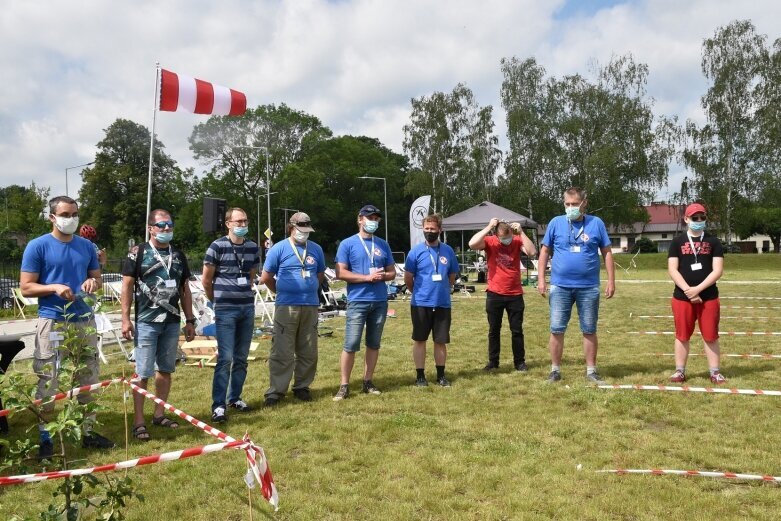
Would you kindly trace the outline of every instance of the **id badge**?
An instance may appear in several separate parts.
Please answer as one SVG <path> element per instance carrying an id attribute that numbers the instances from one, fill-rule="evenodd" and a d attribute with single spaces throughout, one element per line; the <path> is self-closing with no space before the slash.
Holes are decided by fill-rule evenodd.
<path id="1" fill-rule="evenodd" d="M 303 268 L 301 272 L 302 278 L 304 278 L 305 279 L 310 277 L 310 272 L 304 269 Z"/>
<path id="2" fill-rule="evenodd" d="M 702 264 L 700 263 L 693 263 L 691 266 L 691 270 L 693 271 L 697 271 L 702 269 Z"/>
<path id="3" fill-rule="evenodd" d="M 166 280 L 165 283 L 165 287 L 168 288 L 175 288 L 176 286 L 176 281 L 172 280 Z"/>
<path id="4" fill-rule="evenodd" d="M 578 245 L 572 245 L 569 250 L 570 252 L 575 253 L 580 253 L 581 251 L 581 247 Z"/>
<path id="5" fill-rule="evenodd" d="M 237 281 L 238 285 L 247 285 L 247 278 L 245 277 L 239 277 Z"/>
<path id="6" fill-rule="evenodd" d="M 442 274 L 434 273 L 436 274 L 432 274 L 432 281 L 437 282 L 439 282 L 443 280 Z"/>

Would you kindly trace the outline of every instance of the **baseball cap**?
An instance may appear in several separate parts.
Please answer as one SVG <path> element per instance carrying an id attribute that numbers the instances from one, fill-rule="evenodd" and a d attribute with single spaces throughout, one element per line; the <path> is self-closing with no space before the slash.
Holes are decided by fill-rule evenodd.
<path id="1" fill-rule="evenodd" d="M 382 212 L 378 208 L 371 204 L 367 204 L 360 209 L 359 214 L 361 216 L 375 215 L 382 216 Z"/>
<path id="2" fill-rule="evenodd" d="M 316 231 L 311 227 L 311 220 L 307 213 L 301 212 L 297 212 L 290 217 L 289 223 L 294 226 L 300 231 L 305 232 L 312 232 Z"/>
<path id="3" fill-rule="evenodd" d="M 700 213 L 707 214 L 707 212 L 705 208 L 702 204 L 698 203 L 692 203 L 686 208 L 685 213 L 685 217 L 690 217 L 696 213 Z"/>

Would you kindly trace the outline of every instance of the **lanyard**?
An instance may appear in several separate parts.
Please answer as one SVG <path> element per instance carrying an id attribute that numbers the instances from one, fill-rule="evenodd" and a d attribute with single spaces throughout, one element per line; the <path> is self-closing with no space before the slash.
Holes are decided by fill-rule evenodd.
<path id="1" fill-rule="evenodd" d="M 694 253 L 695 259 L 695 263 L 699 262 L 698 261 L 698 254 L 700 250 L 701 249 L 695 249 L 693 238 L 689 233 L 687 230 L 687 235 L 690 245 L 693 255 Z M 701 248 L 702 241 L 704 234 L 700 236 L 699 235 L 700 243 L 699 242 Z"/>
<path id="2" fill-rule="evenodd" d="M 299 255 L 298 251 L 293 239 L 289 237 L 289 241 L 291 245 L 293 251 L 295 255 L 304 268 L 305 268 L 305 261 L 307 254 L 307 250 L 308 240 L 304 248 L 303 255 Z"/>
<path id="3" fill-rule="evenodd" d="M 245 248 L 245 244 L 242 244 L 241 252 L 241 256 L 238 254 L 234 244 L 231 242 L 232 249 L 236 260 L 237 266 L 239 270 L 240 276 L 245 274 L 244 266 L 245 262 L 244 253 Z"/>
<path id="4" fill-rule="evenodd" d="M 428 254 L 436 273 L 438 274 L 439 260 L 439 254 L 441 246 L 437 248 L 436 252 L 437 254 L 437 261 L 435 261 L 433 255 L 432 257 L 431 251 L 428 245 L 426 245 L 426 247 Z"/>
<path id="5" fill-rule="evenodd" d="M 173 252 L 169 248 L 168 265 L 166 265 L 157 249 L 151 244 L 152 248 L 153 254 L 158 261 L 159 261 L 163 268 L 165 268 L 167 277 L 170 279 L 171 275 L 170 274 L 173 256 Z"/>
<path id="6" fill-rule="evenodd" d="M 577 240 L 582 234 L 584 230 L 585 224 L 585 216 L 584 218 L 584 222 L 580 229 L 577 233 L 574 238 L 575 244 L 577 244 Z M 567 237 L 571 238 L 572 237 L 572 233 L 574 229 L 571 221 L 568 221 L 570 230 L 569 231 L 569 236 Z"/>
<path id="7" fill-rule="evenodd" d="M 374 237 L 372 234 L 371 250 L 371 254 L 367 247 L 363 238 L 358 234 L 358 237 L 369 259 L 370 263 L 370 269 L 374 267 Z"/>

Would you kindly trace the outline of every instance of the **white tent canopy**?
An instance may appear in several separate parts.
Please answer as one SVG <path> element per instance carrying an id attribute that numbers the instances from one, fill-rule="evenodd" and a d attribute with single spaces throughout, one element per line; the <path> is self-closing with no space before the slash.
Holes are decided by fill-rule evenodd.
<path id="1" fill-rule="evenodd" d="M 492 218 L 504 219 L 509 222 L 519 222 L 523 228 L 532 228 L 536 230 L 538 224 L 529 218 L 500 206 L 487 201 L 485 201 L 473 207 L 443 219 L 442 230 L 449 231 L 478 230 L 484 228 Z"/>

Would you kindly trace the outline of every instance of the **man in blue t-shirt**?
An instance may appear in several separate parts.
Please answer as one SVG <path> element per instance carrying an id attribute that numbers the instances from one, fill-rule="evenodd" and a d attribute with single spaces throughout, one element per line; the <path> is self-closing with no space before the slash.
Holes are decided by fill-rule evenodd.
<path id="1" fill-rule="evenodd" d="M 615 274 L 610 239 L 604 224 L 600 218 L 585 214 L 587 202 L 584 190 L 572 187 L 564 192 L 565 215 L 553 218 L 548 225 L 539 256 L 539 264 L 542 275 L 538 279 L 538 292 L 545 298 L 546 286 L 544 271 L 552 252 L 550 296 L 550 331 L 549 348 L 552 366 L 548 381 L 556 382 L 562 379 L 560 367 L 564 344 L 564 336 L 571 314 L 573 303 L 577 306 L 587 368 L 586 377 L 591 383 L 604 384 L 597 371 L 596 358 L 598 345 L 596 332 L 600 294 L 600 253 L 604 256 L 608 279 L 604 296 L 611 299 L 615 291 Z"/>
<path id="2" fill-rule="evenodd" d="M 254 294 L 252 286 L 259 266 L 259 249 L 256 243 L 246 238 L 248 231 L 248 216 L 241 208 L 228 208 L 224 219 L 229 234 L 212 242 L 205 254 L 202 278 L 202 283 L 207 297 L 214 305 L 218 351 L 212 390 L 212 420 L 218 424 L 227 421 L 226 409 L 229 407 L 246 413 L 252 409 L 241 397 L 247 372 L 249 350 L 254 329 Z"/>
<path id="3" fill-rule="evenodd" d="M 97 338 L 91 306 L 83 300 L 84 294 L 94 294 L 101 286 L 101 273 L 95 248 L 91 242 L 77 235 L 79 216 L 77 202 L 68 196 L 60 196 L 49 200 L 49 219 L 52 224 L 52 232 L 34 239 L 27 244 L 23 255 L 20 278 L 20 289 L 24 297 L 38 298 L 38 320 L 35 344 L 33 370 L 38 375 L 37 400 L 50 397 L 59 391 L 57 373 L 58 359 L 63 353 L 59 349 L 63 336 L 63 322 L 75 327 L 78 335 L 94 350 L 86 362 L 86 369 L 78 373 L 80 386 L 98 383 L 99 368 L 97 354 Z M 110 448 L 114 446 L 113 442 L 98 434 L 91 431 L 94 415 L 86 423 L 82 446 L 93 448 Z M 53 455 L 53 445 L 50 435 L 42 422 L 39 426 L 40 440 L 39 459 L 50 459 Z M 84 404 L 92 400 L 88 393 L 78 395 L 79 402 Z M 53 409 L 53 403 L 44 404 L 44 413 L 50 413 Z"/>
<path id="4" fill-rule="evenodd" d="M 391 249 L 386 241 L 374 235 L 378 228 L 381 217 L 381 211 L 373 205 L 368 204 L 360 209 L 357 222 L 359 229 L 358 233 L 343 240 L 339 245 L 336 258 L 336 273 L 338 278 L 347 282 L 347 306 L 344 348 L 340 360 L 341 385 L 333 399 L 338 402 L 349 396 L 349 381 L 355 358 L 356 352 L 360 351 L 361 339 L 364 327 L 366 327 L 366 349 L 362 392 L 377 395 L 382 394 L 372 381 L 378 357 L 382 332 L 387 315 L 387 282 L 395 279 L 396 271 Z"/>
<path id="5" fill-rule="evenodd" d="M 318 355 L 318 341 L 317 330 L 319 299 L 318 292 L 326 268 L 323 250 L 317 243 L 308 240 L 310 232 L 314 232 L 310 218 L 306 213 L 296 212 L 290 219 L 288 226 L 288 239 L 275 244 L 269 251 L 264 264 L 260 281 L 276 294 L 272 346 L 269 358 L 270 386 L 265 394 L 264 405 L 275 406 L 285 395 L 294 376 L 293 395 L 301 401 L 311 401 L 310 386 L 316 374 Z"/>
<path id="6" fill-rule="evenodd" d="M 424 218 L 422 224 L 425 241 L 412 248 L 407 257 L 404 268 L 404 277 L 406 286 L 412 293 L 411 308 L 413 351 L 413 359 L 416 369 L 416 385 L 422 387 L 428 386 L 425 376 L 425 366 L 426 344 L 430 333 L 433 333 L 435 367 L 437 372 L 437 383 L 443 387 L 449 387 L 450 383 L 445 376 L 445 368 L 447 353 L 447 345 L 450 341 L 451 309 L 451 289 L 460 270 L 455 253 L 450 246 L 439 241 L 442 219 L 438 213 Z"/>

